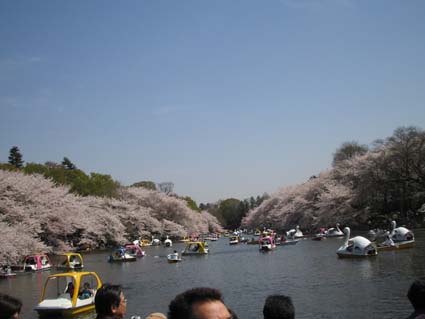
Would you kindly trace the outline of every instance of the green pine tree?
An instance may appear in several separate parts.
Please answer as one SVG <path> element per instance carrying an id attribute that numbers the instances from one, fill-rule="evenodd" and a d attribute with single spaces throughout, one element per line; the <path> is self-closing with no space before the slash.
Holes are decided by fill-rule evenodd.
<path id="1" fill-rule="evenodd" d="M 24 162 L 22 159 L 22 155 L 20 152 L 18 147 L 17 146 L 13 146 L 10 150 L 10 154 L 8 158 L 9 159 L 9 163 L 17 168 L 21 168 L 22 167 Z"/>

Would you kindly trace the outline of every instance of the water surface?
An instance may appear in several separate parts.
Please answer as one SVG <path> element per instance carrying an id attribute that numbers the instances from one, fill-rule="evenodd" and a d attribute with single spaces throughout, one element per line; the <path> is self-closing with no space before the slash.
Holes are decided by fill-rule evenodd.
<path id="1" fill-rule="evenodd" d="M 152 312 L 167 312 L 167 306 L 175 295 L 189 288 L 200 286 L 216 287 L 222 291 L 226 302 L 238 315 L 242 319 L 262 318 L 262 309 L 266 296 L 272 294 L 286 294 L 292 297 L 296 310 L 296 318 L 405 318 L 412 311 L 411 306 L 406 297 L 407 290 L 414 279 L 425 275 L 425 230 L 415 230 L 416 248 L 397 251 L 380 252 L 378 256 L 360 260 L 338 259 L 335 252 L 342 242 L 341 238 L 328 239 L 321 241 L 303 240 L 293 246 L 278 246 L 276 250 L 269 253 L 261 253 L 255 245 L 229 245 L 227 237 L 215 242 L 210 242 L 210 256 L 186 256 L 181 263 L 168 264 L 165 255 L 175 249 L 182 250 L 184 246 L 180 243 L 171 248 L 159 247 L 146 247 L 147 255 L 136 262 L 128 263 L 107 263 L 107 252 L 84 254 L 85 270 L 96 271 L 104 282 L 123 284 L 128 301 L 127 319 L 132 315 L 139 315 L 143 317 Z M 24 306 L 21 318 L 26 319 L 37 318 L 37 314 L 31 309 L 37 304 L 41 289 L 47 275 L 56 272 L 53 270 L 48 272 L 20 274 L 14 279 L 0 279 L 0 291 L 22 298 Z M 92 313 L 74 318 L 82 319 L 92 319 L 96 315 Z"/>

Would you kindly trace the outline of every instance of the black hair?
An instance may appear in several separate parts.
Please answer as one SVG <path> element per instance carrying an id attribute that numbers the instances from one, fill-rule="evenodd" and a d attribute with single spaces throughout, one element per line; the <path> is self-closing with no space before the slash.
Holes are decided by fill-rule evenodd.
<path id="1" fill-rule="evenodd" d="M 9 295 L 1 293 L 0 294 L 0 319 L 7 319 L 11 318 L 14 314 L 19 313 L 20 313 L 22 305 L 22 302 L 18 299 Z"/>
<path id="2" fill-rule="evenodd" d="M 121 301 L 122 285 L 114 285 L 106 283 L 97 290 L 95 298 L 95 306 L 97 314 L 106 315 L 112 315 L 112 307 L 119 307 Z"/>
<path id="3" fill-rule="evenodd" d="M 214 301 L 219 301 L 224 304 L 223 298 L 221 292 L 217 289 L 205 287 L 196 288 L 190 289 L 178 295 L 173 299 L 169 305 L 168 319 L 196 319 L 192 311 L 192 306 L 197 303 L 209 302 Z"/>
<path id="4" fill-rule="evenodd" d="M 269 295 L 266 299 L 263 309 L 263 313 L 264 319 L 295 319 L 295 309 L 293 305 L 290 297 L 283 295 Z"/>
<path id="5" fill-rule="evenodd" d="M 425 277 L 421 277 L 423 278 L 416 279 L 411 285 L 408 291 L 408 292 L 407 296 L 415 310 L 421 310 L 425 309 Z"/>

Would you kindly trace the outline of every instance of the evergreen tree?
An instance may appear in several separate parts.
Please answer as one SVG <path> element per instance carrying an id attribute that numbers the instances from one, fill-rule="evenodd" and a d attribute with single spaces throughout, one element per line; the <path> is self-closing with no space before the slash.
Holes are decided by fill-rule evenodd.
<path id="1" fill-rule="evenodd" d="M 68 170 L 72 170 L 76 169 L 76 166 L 66 157 L 65 156 L 62 162 L 62 165 Z"/>
<path id="2" fill-rule="evenodd" d="M 8 158 L 9 159 L 9 163 L 17 168 L 21 168 L 22 167 L 24 162 L 22 159 L 22 155 L 20 152 L 18 147 L 17 146 L 13 146 L 10 150 L 10 154 Z"/>

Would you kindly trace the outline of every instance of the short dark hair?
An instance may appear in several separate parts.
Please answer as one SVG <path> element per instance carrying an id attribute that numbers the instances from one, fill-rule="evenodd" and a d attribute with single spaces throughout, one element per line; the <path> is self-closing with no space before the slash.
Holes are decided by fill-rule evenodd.
<path id="1" fill-rule="evenodd" d="M 266 299 L 263 309 L 263 313 L 264 319 L 295 319 L 295 309 L 293 305 L 290 297 L 283 295 L 269 295 Z"/>
<path id="2" fill-rule="evenodd" d="M 20 313 L 22 305 L 22 302 L 18 299 L 9 295 L 1 293 L 0 294 L 0 319 L 7 319 L 11 318 L 14 314 L 19 313 Z"/>
<path id="3" fill-rule="evenodd" d="M 423 278 L 416 279 L 411 285 L 408 291 L 408 292 L 407 296 L 415 310 L 424 309 L 425 309 L 425 277 L 421 277 Z"/>
<path id="4" fill-rule="evenodd" d="M 122 285 L 114 285 L 107 283 L 105 283 L 97 290 L 95 298 L 95 306 L 97 314 L 108 315 L 112 315 L 112 307 L 119 307 L 121 301 Z"/>
<path id="5" fill-rule="evenodd" d="M 205 287 L 196 288 L 190 289 L 178 295 L 173 299 L 169 305 L 168 319 L 196 319 L 196 318 L 192 311 L 192 306 L 197 303 L 209 302 L 216 301 L 224 302 L 221 292 L 217 289 Z"/>

